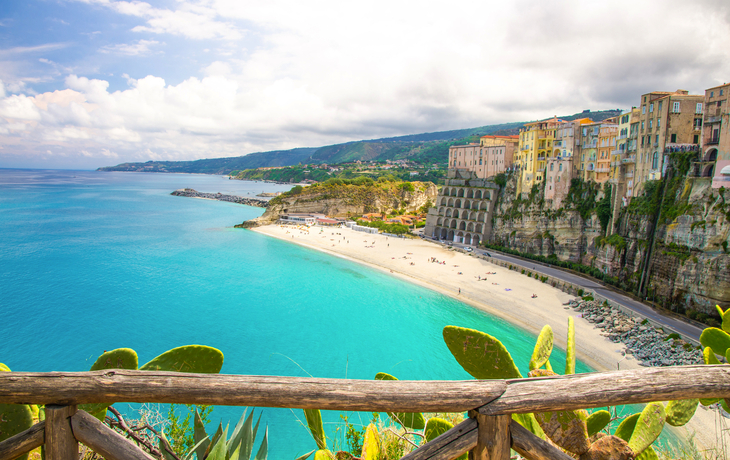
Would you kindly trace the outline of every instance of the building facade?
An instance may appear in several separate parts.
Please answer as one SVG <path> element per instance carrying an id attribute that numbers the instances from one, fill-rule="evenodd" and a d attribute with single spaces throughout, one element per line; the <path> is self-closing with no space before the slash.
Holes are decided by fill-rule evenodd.
<path id="1" fill-rule="evenodd" d="M 479 144 L 473 143 L 449 147 L 449 169 L 453 169 L 474 172 L 477 178 L 485 179 L 508 170 L 512 165 L 514 153 L 517 148 L 517 136 L 482 136 Z"/>
<path id="2" fill-rule="evenodd" d="M 730 188 L 730 127 L 728 106 L 730 101 L 730 83 L 705 90 L 703 126 L 703 144 L 701 161 L 695 170 L 696 174 L 705 177 L 713 177 L 712 187 L 717 188 L 721 187 Z"/>

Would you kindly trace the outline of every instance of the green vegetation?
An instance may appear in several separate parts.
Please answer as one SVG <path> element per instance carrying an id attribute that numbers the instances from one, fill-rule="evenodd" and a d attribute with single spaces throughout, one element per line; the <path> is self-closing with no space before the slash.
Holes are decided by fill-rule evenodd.
<path id="1" fill-rule="evenodd" d="M 368 227 L 377 228 L 384 233 L 388 233 L 397 235 L 401 235 L 409 233 L 409 227 L 405 225 L 398 223 L 389 223 L 382 221 L 377 221 L 369 222 L 358 220 L 357 223 L 359 225 Z"/>
<path id="2" fill-rule="evenodd" d="M 579 178 L 573 178 L 567 195 L 563 203 L 565 208 L 571 210 L 576 210 L 584 220 L 589 219 L 591 215 L 596 209 L 597 205 L 596 198 L 601 186 L 591 181 L 587 182 Z M 609 187 L 609 219 L 610 217 L 610 185 Z"/>

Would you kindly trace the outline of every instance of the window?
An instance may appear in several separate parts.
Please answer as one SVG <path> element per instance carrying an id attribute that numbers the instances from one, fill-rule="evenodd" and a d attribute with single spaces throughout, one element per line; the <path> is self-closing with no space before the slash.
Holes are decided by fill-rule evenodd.
<path id="1" fill-rule="evenodd" d="M 700 114 L 702 113 L 703 105 L 702 103 L 697 103 L 696 106 L 696 114 Z"/>
<path id="2" fill-rule="evenodd" d="M 649 119 L 649 130 L 651 130 L 653 126 L 653 120 L 651 119 Z"/>
<path id="3" fill-rule="evenodd" d="M 642 107 L 642 115 L 646 113 L 646 107 L 644 104 Z"/>
<path id="4" fill-rule="evenodd" d="M 650 103 L 649 108 L 649 112 L 652 113 L 653 113 L 654 104 L 652 103 Z"/>
<path id="5" fill-rule="evenodd" d="M 680 113 L 680 102 L 674 102 L 673 105 L 673 113 Z"/>
<path id="6" fill-rule="evenodd" d="M 700 118 L 695 118 L 694 121 L 694 129 L 697 130 L 701 129 L 702 125 L 702 119 Z"/>
<path id="7" fill-rule="evenodd" d="M 551 163 L 550 168 L 551 173 L 553 170 L 554 164 Z"/>
<path id="8" fill-rule="evenodd" d="M 559 165 L 559 171 L 562 171 L 562 165 L 563 167 L 562 163 L 560 164 Z"/>
<path id="9" fill-rule="evenodd" d="M 560 182 L 561 177 L 559 175 L 557 178 L 557 182 Z"/>
<path id="10" fill-rule="evenodd" d="M 710 98 L 714 97 L 714 91 L 711 91 L 710 94 Z"/>
<path id="11" fill-rule="evenodd" d="M 661 112 L 662 108 L 662 106 L 663 102 L 661 101 L 659 101 L 658 104 L 658 111 Z"/>
<path id="12" fill-rule="evenodd" d="M 652 169 L 656 170 L 657 168 L 658 170 L 658 152 L 654 152 L 652 160 Z"/>
<path id="13" fill-rule="evenodd" d="M 696 133 L 693 137 L 693 142 L 694 144 L 698 144 L 699 137 Z"/>
<path id="14" fill-rule="evenodd" d="M 675 134 L 671 134 L 671 143 L 676 143 L 676 141 L 677 135 Z"/>
<path id="15" fill-rule="evenodd" d="M 658 145 L 659 135 L 656 135 L 655 138 L 655 142 L 654 144 L 655 146 Z"/>
<path id="16" fill-rule="evenodd" d="M 645 127 L 645 121 L 642 121 L 641 124 L 641 130 L 644 131 Z"/>
<path id="17" fill-rule="evenodd" d="M 661 118 L 658 118 L 657 121 L 657 128 L 660 128 L 661 126 Z"/>
<path id="18" fill-rule="evenodd" d="M 723 96 L 724 90 L 721 89 L 719 92 L 719 96 Z"/>
<path id="19" fill-rule="evenodd" d="M 717 107 L 720 107 L 722 104 L 722 100 L 718 100 L 717 103 Z"/>

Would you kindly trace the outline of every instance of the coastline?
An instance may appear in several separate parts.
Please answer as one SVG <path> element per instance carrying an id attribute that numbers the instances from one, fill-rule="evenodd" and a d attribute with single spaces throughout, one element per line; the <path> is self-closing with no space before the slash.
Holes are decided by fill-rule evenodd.
<path id="1" fill-rule="evenodd" d="M 637 359 L 630 355 L 624 355 L 625 345 L 611 341 L 590 323 L 565 304 L 575 297 L 534 279 L 479 258 L 419 239 L 388 237 L 381 234 L 368 234 L 345 228 L 312 227 L 307 230 L 301 230 L 291 226 L 267 225 L 250 229 L 256 232 L 368 266 L 448 296 L 505 320 L 535 335 L 548 323 L 553 329 L 555 346 L 565 349 L 568 317 L 575 316 L 576 357 L 597 371 L 634 369 L 641 367 Z M 719 421 L 727 426 L 727 421 L 715 411 L 700 405 L 692 421 L 681 428 L 672 428 L 673 433 L 686 439 L 694 433 L 697 446 L 707 448 L 715 447 L 718 441 L 717 433 Z M 431 262 L 431 258 L 437 260 L 444 263 Z M 724 436 L 730 442 L 730 433 Z"/>

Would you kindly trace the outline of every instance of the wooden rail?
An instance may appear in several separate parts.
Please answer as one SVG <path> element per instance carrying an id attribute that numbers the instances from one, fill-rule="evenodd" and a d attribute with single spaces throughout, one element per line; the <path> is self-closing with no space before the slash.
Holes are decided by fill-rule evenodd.
<path id="1" fill-rule="evenodd" d="M 78 460 L 78 441 L 83 443 L 110 460 L 134 459 L 149 460 L 149 456 L 110 428 L 76 408 L 77 403 L 128 402 L 177 403 L 302 408 L 355 411 L 422 412 L 469 412 L 469 419 L 403 458 L 413 460 L 454 458 L 469 450 L 476 459 L 508 459 L 510 447 L 529 459 L 570 459 L 551 444 L 540 439 L 511 420 L 510 414 L 596 407 L 678 399 L 722 397 L 730 399 L 730 365 L 708 365 L 657 368 L 529 379 L 449 381 L 382 381 L 204 374 L 119 370 L 73 373 L 0 373 L 0 403 L 19 404 L 46 404 L 47 419 L 28 430 L 0 443 L 0 460 L 10 460 L 45 443 L 47 460 Z"/>

